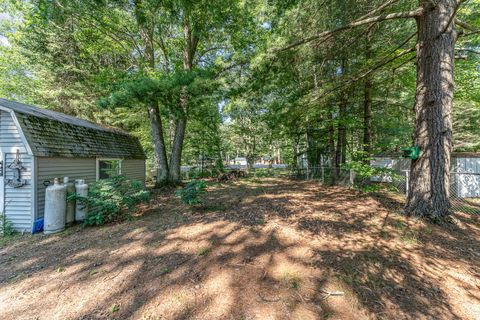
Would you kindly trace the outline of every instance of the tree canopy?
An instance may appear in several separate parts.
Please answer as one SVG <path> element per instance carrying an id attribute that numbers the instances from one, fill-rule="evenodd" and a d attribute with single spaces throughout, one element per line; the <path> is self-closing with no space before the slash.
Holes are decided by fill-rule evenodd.
<path id="1" fill-rule="evenodd" d="M 402 148 L 417 144 L 423 151 L 421 158 L 412 165 L 412 187 L 418 195 L 427 194 L 431 202 L 411 198 L 408 205 L 412 214 L 424 216 L 432 212 L 448 212 L 448 202 L 441 208 L 431 206 L 440 201 L 435 195 L 449 192 L 431 187 L 448 183 L 449 152 L 454 151 L 480 151 L 480 85 L 479 69 L 480 57 L 480 0 L 405 1 L 391 0 L 360 1 L 316 0 L 265 1 L 249 0 L 222 1 L 158 0 L 54 0 L 13 1 L 2 0 L 0 9 L 0 97 L 32 103 L 91 120 L 122 127 L 140 138 L 148 155 L 149 168 L 158 185 L 179 181 L 180 164 L 189 165 L 208 158 L 220 169 L 227 159 L 244 156 L 250 165 L 260 159 L 285 162 L 295 167 L 303 156 L 313 166 L 328 165 L 338 167 L 357 162 L 367 164 L 371 155 L 400 152 Z M 433 164 L 445 168 L 437 178 L 430 168 Z M 435 124 L 431 117 L 446 119 Z"/>

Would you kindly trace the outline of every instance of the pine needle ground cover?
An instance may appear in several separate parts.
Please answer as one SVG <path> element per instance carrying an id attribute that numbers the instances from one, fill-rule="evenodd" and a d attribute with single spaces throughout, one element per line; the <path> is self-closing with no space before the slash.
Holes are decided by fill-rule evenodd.
<path id="1" fill-rule="evenodd" d="M 53 236 L 25 236 L 0 246 L 0 318 L 80 319 L 480 319 L 480 217 L 461 213 L 455 214 L 456 224 L 446 226 L 429 225 L 389 211 L 377 200 L 358 191 L 337 187 L 323 187 L 314 182 L 304 182 L 273 178 L 245 179 L 226 184 L 208 184 L 201 210 L 183 204 L 173 190 L 155 191 L 149 204 L 140 208 L 133 220 L 92 228 L 75 228 Z"/>

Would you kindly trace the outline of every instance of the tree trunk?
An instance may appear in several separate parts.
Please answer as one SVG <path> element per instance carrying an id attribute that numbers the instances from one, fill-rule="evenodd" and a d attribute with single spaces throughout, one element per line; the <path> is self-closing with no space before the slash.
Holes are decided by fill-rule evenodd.
<path id="1" fill-rule="evenodd" d="M 371 155 L 372 150 L 371 145 L 371 135 L 372 129 L 371 125 L 372 111 L 372 80 L 369 76 L 365 79 L 364 96 L 364 124 L 363 141 L 364 163 L 368 164 L 370 163 L 369 159 Z"/>
<path id="2" fill-rule="evenodd" d="M 153 97 L 147 104 L 148 115 L 150 121 L 152 140 L 154 147 L 155 157 L 157 168 L 155 186 L 158 187 L 166 183 L 168 179 L 168 172 L 169 170 L 164 139 L 162 122 L 159 110 L 158 101 Z M 140 30 L 140 36 L 144 45 L 143 58 L 144 60 L 140 67 L 143 72 L 152 72 L 155 68 L 155 52 L 153 44 L 153 34 L 152 27 L 147 26 L 147 19 L 143 10 L 143 2 L 140 0 L 135 0 L 135 12 L 137 24 Z"/>
<path id="3" fill-rule="evenodd" d="M 339 107 L 338 126 L 338 132 L 336 152 L 335 162 L 335 166 L 338 168 L 346 162 L 346 127 L 345 125 L 346 111 L 348 100 L 345 92 Z"/>
<path id="4" fill-rule="evenodd" d="M 336 169 L 335 170 L 336 164 L 336 158 L 335 137 L 335 130 L 333 122 L 333 114 L 330 119 L 331 123 L 329 124 L 328 131 L 328 135 L 330 159 L 330 164 L 332 172 L 331 171 L 332 177 L 332 184 L 336 184 L 336 182 L 338 179 L 338 173 Z"/>
<path id="5" fill-rule="evenodd" d="M 170 162 L 170 172 L 169 176 L 171 182 L 176 183 L 181 180 L 180 171 L 184 139 L 186 130 L 188 109 L 188 94 L 187 89 L 185 86 L 182 90 L 179 106 L 180 110 L 180 114 L 176 121 L 175 133 Z M 198 38 L 193 35 L 189 23 L 187 16 L 183 29 L 184 35 L 183 66 L 185 70 L 191 71 L 193 67 L 193 60 L 198 42 Z"/>
<path id="6" fill-rule="evenodd" d="M 346 162 L 346 117 L 348 101 L 348 88 L 345 88 L 341 93 L 341 99 L 339 107 L 338 120 L 338 134 L 336 152 L 335 162 L 335 166 L 337 171 L 337 178 L 340 171 L 340 166 Z M 342 58 L 341 62 L 341 66 L 342 74 L 346 74 L 347 70 L 347 63 L 346 59 Z"/>
<path id="7" fill-rule="evenodd" d="M 180 171 L 181 167 L 181 160 L 183 148 L 183 143 L 185 135 L 187 120 L 186 122 L 186 117 L 180 117 L 176 122 L 174 141 L 173 141 L 171 157 L 170 159 L 169 178 L 170 182 L 174 183 L 178 183 L 181 179 Z"/>
<path id="8" fill-rule="evenodd" d="M 416 50 L 417 54 L 417 78 L 415 108 L 415 128 L 413 136 L 414 145 L 420 148 L 420 158 L 412 160 L 409 191 L 406 208 L 406 214 L 422 217 L 434 221 L 441 221 L 450 214 L 449 187 L 450 155 L 452 148 L 452 127 L 451 114 L 454 86 L 454 47 L 456 36 L 453 22 L 447 26 L 454 11 L 455 1 L 447 0 L 438 0 L 433 8 L 425 10 L 423 14 L 417 18 L 418 37 Z M 421 5 L 426 8 L 431 5 L 429 0 L 421 0 Z"/>
<path id="9" fill-rule="evenodd" d="M 293 169 L 298 172 L 298 171 L 300 168 L 300 144 L 300 140 L 301 136 L 298 134 L 296 134 L 293 143 L 294 162 L 294 167 L 291 169 Z"/>
<path id="10" fill-rule="evenodd" d="M 247 153 L 246 157 L 247 163 L 247 169 L 248 171 L 252 170 L 255 163 L 257 151 L 256 148 L 256 140 L 255 136 L 248 138 L 248 142 L 246 143 L 247 147 Z"/>
<path id="11" fill-rule="evenodd" d="M 158 187 L 166 183 L 168 179 L 168 174 L 169 170 L 164 141 L 162 121 L 160 116 L 159 111 L 158 103 L 155 101 L 151 101 L 148 106 L 148 111 L 151 128 L 152 140 L 153 141 L 157 168 L 157 176 L 155 186 Z"/>
<path id="12" fill-rule="evenodd" d="M 364 153 L 363 158 L 364 158 L 363 162 L 368 165 L 371 161 L 369 159 L 371 155 L 371 135 L 372 127 L 371 129 L 372 107 L 372 93 L 373 83 L 371 75 L 369 75 L 365 78 L 364 87 L 364 114 L 363 151 Z M 365 57 L 367 61 L 371 61 L 372 55 L 370 32 L 369 34 L 368 32 L 366 42 Z"/>

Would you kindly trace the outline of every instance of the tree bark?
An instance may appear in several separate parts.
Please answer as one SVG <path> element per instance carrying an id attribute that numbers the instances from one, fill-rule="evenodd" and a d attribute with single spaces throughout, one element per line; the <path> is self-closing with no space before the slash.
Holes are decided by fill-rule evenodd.
<path id="1" fill-rule="evenodd" d="M 422 7 L 426 9 L 417 19 L 418 36 L 416 49 L 417 53 L 417 76 L 415 108 L 415 128 L 413 136 L 414 144 L 420 148 L 420 158 L 412 161 L 410 179 L 409 191 L 406 208 L 406 214 L 422 217 L 434 221 L 444 220 L 450 214 L 449 185 L 450 155 L 452 148 L 452 125 L 451 114 L 454 86 L 454 46 L 456 38 L 456 31 L 453 23 L 449 23 L 455 11 L 455 1 L 449 0 L 437 0 L 432 8 L 430 0 L 420 0 Z"/>
<path id="2" fill-rule="evenodd" d="M 176 122 L 175 135 L 172 147 L 172 151 L 170 161 L 169 176 L 170 182 L 174 183 L 178 183 L 181 179 L 180 173 L 181 165 L 181 159 L 183 147 L 183 143 L 185 135 L 186 127 L 187 122 L 186 117 L 182 116 Z"/>
<path id="3" fill-rule="evenodd" d="M 338 179 L 338 173 L 336 169 L 335 170 L 336 164 L 336 157 L 335 136 L 335 130 L 333 122 L 334 118 L 332 113 L 330 121 L 332 121 L 331 122 L 328 127 L 328 139 L 330 158 L 330 164 L 332 172 L 332 184 L 336 184 L 336 182 Z"/>
<path id="4" fill-rule="evenodd" d="M 148 115 L 150 121 L 152 140 L 154 147 L 155 157 L 157 168 L 155 186 L 158 187 L 164 184 L 168 181 L 168 174 L 169 170 L 164 139 L 162 122 L 159 110 L 158 101 L 153 97 L 147 104 Z M 153 26 L 149 27 L 147 24 L 147 19 L 143 10 L 143 2 L 140 0 L 135 0 L 135 12 L 137 24 L 139 28 L 141 38 L 144 45 L 143 56 L 143 63 L 139 68 L 144 72 L 152 72 L 155 68 L 155 50 L 153 44 Z"/>
<path id="5" fill-rule="evenodd" d="M 371 155 L 371 135 L 372 129 L 371 125 L 372 111 L 372 91 L 373 85 L 372 76 L 368 75 L 364 81 L 364 114 L 363 151 L 364 153 L 363 158 L 364 158 L 363 162 L 368 165 L 371 161 L 369 159 Z M 367 62 L 371 60 L 372 56 L 371 40 L 371 36 L 370 31 L 366 37 L 365 57 Z"/>
<path id="6" fill-rule="evenodd" d="M 159 111 L 158 103 L 155 101 L 151 101 L 148 106 L 148 111 L 151 128 L 151 134 L 154 147 L 157 169 L 157 176 L 155 184 L 157 188 L 164 184 L 168 179 L 168 173 L 169 171 L 165 145 L 164 141 L 162 120 L 160 116 Z"/>
<path id="7" fill-rule="evenodd" d="M 189 101 L 188 96 L 187 88 L 183 87 L 179 106 L 180 110 L 179 115 L 176 121 L 175 134 L 172 148 L 172 152 L 170 162 L 170 168 L 169 177 L 171 182 L 176 183 L 181 180 L 180 171 L 184 138 L 187 124 L 188 102 Z M 184 28 L 183 26 L 184 38 L 183 63 L 184 70 L 191 71 L 193 67 L 193 60 L 198 43 L 198 39 L 192 32 L 188 18 L 189 17 L 185 17 Z"/>
<path id="8" fill-rule="evenodd" d="M 340 102 L 338 118 L 338 133 L 336 150 L 335 159 L 335 166 L 338 170 L 342 164 L 346 163 L 346 129 L 345 122 L 347 105 L 348 101 L 347 95 L 344 91 L 342 94 L 342 101 Z"/>

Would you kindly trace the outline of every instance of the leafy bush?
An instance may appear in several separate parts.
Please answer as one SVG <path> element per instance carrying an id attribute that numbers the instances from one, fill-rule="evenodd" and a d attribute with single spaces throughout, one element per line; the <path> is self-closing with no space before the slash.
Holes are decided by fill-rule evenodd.
<path id="1" fill-rule="evenodd" d="M 123 176 L 120 176 L 112 178 L 98 181 L 89 185 L 88 197 L 82 197 L 75 194 L 71 197 L 82 203 L 88 207 L 88 212 L 83 225 L 101 225 L 116 220 L 128 218 L 136 205 L 142 202 L 147 202 L 150 198 L 150 193 L 146 190 L 141 182 L 136 180 L 130 180 Z"/>
<path id="2" fill-rule="evenodd" d="M 217 177 L 219 173 L 224 172 L 221 170 L 211 166 L 209 167 L 204 167 L 203 170 L 201 168 L 197 167 L 190 168 L 188 172 L 182 172 L 182 175 L 183 179 L 189 180 L 190 179 L 194 180 L 204 178 L 212 178 Z"/>
<path id="3" fill-rule="evenodd" d="M 366 164 L 361 161 L 352 161 L 343 166 L 345 169 L 354 170 L 355 174 L 355 187 L 359 189 L 364 192 L 377 192 L 383 189 L 393 191 L 398 191 L 396 187 L 392 184 L 376 183 L 371 181 L 370 179 L 375 176 L 378 177 L 387 177 L 393 181 L 401 181 L 406 178 L 394 170 L 389 168 L 375 167 L 371 166 L 370 164 Z"/>
<path id="4" fill-rule="evenodd" d="M 206 192 L 206 183 L 201 180 L 195 180 L 190 182 L 184 187 L 176 191 L 176 195 L 181 198 L 181 201 L 185 204 L 190 205 L 194 205 L 202 203 L 200 196 Z"/>
<path id="5" fill-rule="evenodd" d="M 15 230 L 13 228 L 11 221 L 7 219 L 5 215 L 2 213 L 0 213 L 0 235 L 3 235 L 4 237 L 9 236 L 13 236 L 11 235 L 15 234 Z"/>
<path id="6" fill-rule="evenodd" d="M 259 177 L 257 178 L 264 177 L 273 177 L 281 173 L 281 169 L 267 168 L 257 168 L 250 170 L 249 175 L 250 176 Z"/>

